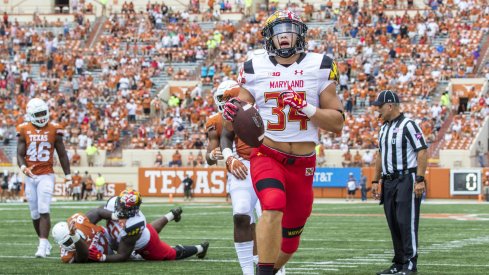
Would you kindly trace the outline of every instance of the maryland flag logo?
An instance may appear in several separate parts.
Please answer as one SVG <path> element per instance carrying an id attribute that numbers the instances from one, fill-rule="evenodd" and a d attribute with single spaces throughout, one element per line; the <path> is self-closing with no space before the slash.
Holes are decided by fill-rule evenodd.
<path id="1" fill-rule="evenodd" d="M 339 81 L 339 72 L 337 67 L 336 62 L 333 61 L 331 67 L 328 79 L 334 81 Z"/>
<path id="2" fill-rule="evenodd" d="M 310 176 L 314 175 L 314 168 L 306 168 L 305 171 L 305 176 Z"/>

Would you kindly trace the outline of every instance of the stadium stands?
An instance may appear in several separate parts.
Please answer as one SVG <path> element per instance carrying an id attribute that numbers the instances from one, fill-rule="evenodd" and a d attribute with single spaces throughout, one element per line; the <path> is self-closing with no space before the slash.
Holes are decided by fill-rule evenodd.
<path id="1" fill-rule="evenodd" d="M 0 83 L 0 103 L 4 117 L 1 127 L 5 132 L 12 132 L 14 125 L 22 121 L 26 102 L 30 97 L 39 96 L 48 101 L 53 119 L 65 125 L 67 147 L 83 149 L 92 142 L 101 150 L 107 150 L 106 165 L 129 165 L 121 160 L 123 149 L 195 149 L 205 139 L 204 128 L 205 118 L 215 111 L 211 93 L 221 80 L 235 77 L 238 64 L 251 56 L 253 50 L 261 47 L 260 25 L 267 12 L 259 9 L 240 20 L 216 21 L 230 12 L 215 1 L 214 12 L 192 0 L 190 7 L 178 7 L 179 1 L 169 1 L 167 5 L 135 3 L 133 9 L 123 3 L 108 9 L 111 15 L 95 17 L 83 7 L 77 8 L 70 20 L 36 14 L 30 22 L 18 22 L 13 14 L 1 27 L 4 31 L 0 51 L 5 58 L 0 63 L 0 72 L 5 77 Z M 488 72 L 485 59 L 489 14 L 487 4 L 463 6 L 451 3 L 430 8 L 417 0 L 409 10 L 404 10 L 401 1 L 387 1 L 384 5 L 366 6 L 347 1 L 330 1 L 323 5 L 311 2 L 293 3 L 281 1 L 271 3 L 271 9 L 288 7 L 305 17 L 309 24 L 308 51 L 330 53 L 337 61 L 341 72 L 339 93 L 348 112 L 345 127 L 341 137 L 323 133 L 323 145 L 328 149 L 370 149 L 376 146 L 379 123 L 373 114 L 370 104 L 380 89 L 395 89 L 402 97 L 405 113 L 416 116 L 429 142 L 437 149 L 431 151 L 435 159 L 440 149 L 468 149 L 474 142 L 488 112 L 487 86 L 480 85 L 462 93 L 459 86 L 453 85 L 448 90 L 452 101 L 439 112 L 434 107 L 452 79 L 479 76 Z M 470 108 L 459 111 L 459 97 L 470 99 Z M 452 121 L 460 121 L 466 127 L 459 131 L 447 126 Z M 248 10 L 234 6 L 231 11 L 248 15 Z M 12 160 L 14 152 L 8 149 L 3 152 Z M 159 94 L 165 89 L 170 94 L 164 99 Z"/>

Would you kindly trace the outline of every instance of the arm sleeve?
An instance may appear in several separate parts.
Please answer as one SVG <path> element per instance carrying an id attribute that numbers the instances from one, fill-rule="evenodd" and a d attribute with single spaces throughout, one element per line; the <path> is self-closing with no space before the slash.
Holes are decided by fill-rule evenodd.
<path id="1" fill-rule="evenodd" d="M 406 125 L 407 132 L 406 130 L 407 137 L 411 145 L 416 152 L 420 151 L 420 150 L 428 148 L 423 134 L 418 125 L 413 121 L 409 121 Z"/>

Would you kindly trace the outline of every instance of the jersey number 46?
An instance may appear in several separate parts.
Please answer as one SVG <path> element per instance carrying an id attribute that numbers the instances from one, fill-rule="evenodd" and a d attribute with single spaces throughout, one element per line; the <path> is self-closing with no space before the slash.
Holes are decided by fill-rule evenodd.
<path id="1" fill-rule="evenodd" d="M 43 162 L 48 161 L 50 157 L 50 153 L 49 149 L 52 147 L 51 143 L 47 142 L 40 142 L 39 145 L 35 142 L 31 142 L 27 150 L 27 156 L 29 156 L 29 161 L 39 161 Z"/>

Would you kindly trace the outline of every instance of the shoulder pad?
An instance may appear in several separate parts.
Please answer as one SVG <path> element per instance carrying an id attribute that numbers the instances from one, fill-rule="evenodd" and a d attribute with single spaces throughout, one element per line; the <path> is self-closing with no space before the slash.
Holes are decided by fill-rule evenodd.
<path id="1" fill-rule="evenodd" d="M 245 73 L 250 74 L 254 74 L 254 71 L 252 59 L 249 60 L 244 62 L 243 66 L 244 70 Z"/>
<path id="2" fill-rule="evenodd" d="M 113 197 L 109 198 L 104 208 L 107 210 L 112 211 L 116 210 L 115 209 L 115 201 L 116 197 L 114 195 Z"/>
<path id="3" fill-rule="evenodd" d="M 125 228 L 125 232 L 127 233 L 127 236 L 134 236 L 140 234 L 141 234 L 145 227 L 145 222 L 143 221 L 141 221 L 135 224 Z"/>

